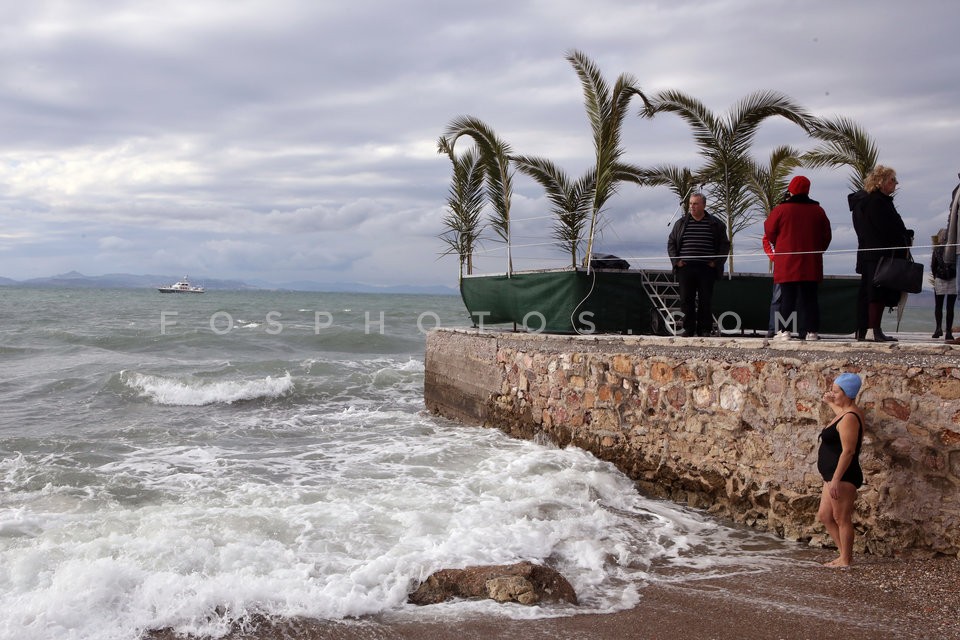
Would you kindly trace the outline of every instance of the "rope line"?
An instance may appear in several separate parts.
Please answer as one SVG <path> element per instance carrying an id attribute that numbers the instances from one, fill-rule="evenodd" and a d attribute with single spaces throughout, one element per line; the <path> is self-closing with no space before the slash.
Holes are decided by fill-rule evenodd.
<path id="1" fill-rule="evenodd" d="M 838 255 L 862 252 L 870 252 L 900 250 L 929 249 L 939 247 L 959 247 L 960 243 L 928 245 L 910 245 L 874 248 L 830 249 L 823 251 L 809 251 L 775 252 L 775 256 L 820 254 L 825 255 Z M 678 255 L 675 259 L 711 259 L 732 257 L 736 259 L 753 258 L 769 258 L 764 251 L 756 252 L 728 254 L 702 255 Z M 628 261 L 639 261 L 670 260 L 669 256 L 665 254 L 650 256 L 627 256 L 621 258 Z M 556 245 L 552 242 L 521 244 L 513 247 L 531 247 L 551 245 Z M 474 253 L 490 253 L 502 250 L 502 248 L 495 247 L 490 249 L 477 249 Z M 541 260 L 550 260 L 550 258 L 535 258 Z"/>
<path id="2" fill-rule="evenodd" d="M 521 222 L 526 221 L 548 219 L 552 219 L 556 220 L 556 215 L 546 215 L 544 216 L 526 217 L 520 218 L 512 217 L 510 222 Z"/>

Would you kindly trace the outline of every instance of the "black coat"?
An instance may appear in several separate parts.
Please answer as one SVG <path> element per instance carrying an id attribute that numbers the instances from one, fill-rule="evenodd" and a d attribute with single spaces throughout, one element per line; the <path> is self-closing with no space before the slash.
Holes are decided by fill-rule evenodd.
<path id="1" fill-rule="evenodd" d="M 900 215 L 893 204 L 893 197 L 885 194 L 877 189 L 867 194 L 853 203 L 853 225 L 858 238 L 858 249 L 856 265 L 856 272 L 862 274 L 866 264 L 875 265 L 882 256 L 906 257 L 910 250 L 900 247 L 907 247 L 912 243 L 913 231 L 906 228 Z"/>
<path id="2" fill-rule="evenodd" d="M 723 274 L 725 264 L 730 248 L 730 243 L 727 237 L 724 223 L 710 213 L 705 212 L 705 216 L 710 224 L 713 234 L 715 255 L 719 256 L 715 260 L 715 267 L 718 277 Z M 690 218 L 690 214 L 686 212 L 674 225 L 668 238 L 667 249 L 674 270 L 676 270 L 679 258 L 683 235 L 687 222 Z"/>

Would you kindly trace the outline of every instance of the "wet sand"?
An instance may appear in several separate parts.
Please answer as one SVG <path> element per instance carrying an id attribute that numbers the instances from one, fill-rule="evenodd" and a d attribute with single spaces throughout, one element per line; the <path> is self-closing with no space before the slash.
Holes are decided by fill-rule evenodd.
<path id="1" fill-rule="evenodd" d="M 652 584 L 642 590 L 640 602 L 632 609 L 618 613 L 535 620 L 514 620 L 490 616 L 452 621 L 437 621 L 425 606 L 422 622 L 390 622 L 387 616 L 339 623 L 304 620 L 262 625 L 256 630 L 229 635 L 230 640 L 491 640 L 502 638 L 583 640 L 633 638 L 655 640 L 735 639 L 740 640 L 801 640 L 827 638 L 866 640 L 960 639 L 960 559 L 953 557 L 879 558 L 859 555 L 853 568 L 833 570 L 819 565 L 835 556 L 827 550 L 805 550 L 797 553 L 797 562 L 787 568 L 701 580 Z M 177 636 L 161 633 L 150 636 L 155 640 L 170 640 Z"/>

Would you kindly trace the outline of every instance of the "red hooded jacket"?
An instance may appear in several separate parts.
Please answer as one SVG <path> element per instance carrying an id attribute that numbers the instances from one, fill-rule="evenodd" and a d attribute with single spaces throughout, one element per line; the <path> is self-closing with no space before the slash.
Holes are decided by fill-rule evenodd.
<path id="1" fill-rule="evenodd" d="M 774 283 L 813 281 L 820 282 L 823 278 L 823 261 L 822 252 L 827 249 L 832 239 L 832 233 L 829 220 L 817 201 L 812 200 L 805 194 L 798 194 L 791 197 L 773 209 L 765 221 L 764 228 L 767 238 L 774 248 Z"/>

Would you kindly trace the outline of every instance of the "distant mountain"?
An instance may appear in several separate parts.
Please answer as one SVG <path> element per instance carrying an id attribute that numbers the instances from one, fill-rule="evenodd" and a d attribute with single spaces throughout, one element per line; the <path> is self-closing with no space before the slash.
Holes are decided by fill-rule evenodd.
<path id="1" fill-rule="evenodd" d="M 295 281 L 280 283 L 272 283 L 260 280 L 247 281 L 222 279 L 190 278 L 193 285 L 201 285 L 207 290 L 280 290 L 312 292 L 325 292 L 440 295 L 459 295 L 457 288 L 441 285 L 371 285 L 359 283 L 322 283 L 311 281 Z M 97 276 L 87 276 L 75 271 L 43 278 L 37 278 L 21 281 L 0 277 L 0 287 L 67 288 L 153 288 L 169 285 L 181 279 L 182 276 L 156 275 L 108 274 Z M 934 297 L 932 290 L 925 289 L 919 294 L 911 294 L 908 299 L 907 306 L 933 309 Z"/>
<path id="2" fill-rule="evenodd" d="M 153 288 L 170 285 L 181 278 L 164 275 L 107 274 L 99 276 L 87 276 L 75 271 L 48 277 L 30 279 L 14 283 L 7 286 L 21 286 L 35 288 Z M 227 280 L 205 279 L 201 282 L 194 282 L 194 284 L 202 284 L 207 290 L 225 290 L 250 289 L 254 288 L 239 280 Z"/>
<path id="3" fill-rule="evenodd" d="M 459 295 L 458 289 L 440 285 L 425 286 L 421 285 L 370 285 L 359 283 L 321 283 L 310 281 L 296 281 L 277 284 L 273 284 L 261 281 L 252 281 L 258 288 L 314 292 L 323 292 L 378 293 L 415 294 L 432 295 Z"/>
<path id="4" fill-rule="evenodd" d="M 386 286 L 366 285 L 358 283 L 320 283 L 308 281 L 301 281 L 276 284 L 263 281 L 257 281 L 250 283 L 238 280 L 211 279 L 203 278 L 195 279 L 191 278 L 191 284 L 202 285 L 207 291 L 226 290 L 282 290 L 316 292 L 393 293 L 443 295 L 457 295 L 457 290 L 451 287 L 406 285 Z M 99 276 L 87 276 L 75 271 L 43 278 L 36 278 L 20 281 L 0 277 L 0 287 L 63 288 L 153 288 L 170 285 L 182 278 L 166 275 L 107 274 Z"/>

